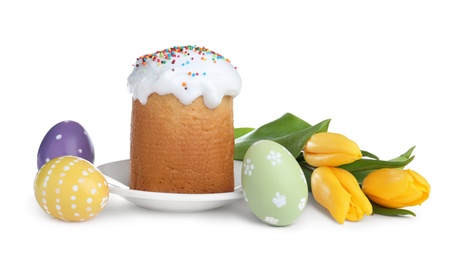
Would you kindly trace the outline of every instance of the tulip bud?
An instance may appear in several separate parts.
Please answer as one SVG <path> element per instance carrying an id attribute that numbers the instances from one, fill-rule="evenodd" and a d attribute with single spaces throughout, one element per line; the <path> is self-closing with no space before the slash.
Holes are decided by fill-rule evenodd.
<path id="1" fill-rule="evenodd" d="M 371 215 L 373 211 L 372 206 L 370 202 L 361 189 L 355 177 L 349 172 L 341 168 L 329 167 L 318 167 L 313 172 L 311 176 L 311 189 L 315 200 L 329 211 L 330 213 L 338 223 L 343 224 L 345 220 L 354 221 L 359 221 L 366 215 Z"/>
<path id="2" fill-rule="evenodd" d="M 334 167 L 350 163 L 362 158 L 362 154 L 360 149 L 356 143 L 345 136 L 337 133 L 325 132 L 320 132 L 312 135 L 305 145 L 303 154 L 306 162 L 310 165 L 315 167 L 326 166 Z"/>
<path id="3" fill-rule="evenodd" d="M 427 199 L 428 199 L 430 191 L 430 186 L 426 179 L 416 172 L 409 169 L 406 170 L 394 168 L 386 168 L 382 169 L 376 170 L 366 176 L 362 183 L 362 189 L 369 199 L 382 206 L 390 208 L 401 208 L 403 207 L 419 205 Z"/>

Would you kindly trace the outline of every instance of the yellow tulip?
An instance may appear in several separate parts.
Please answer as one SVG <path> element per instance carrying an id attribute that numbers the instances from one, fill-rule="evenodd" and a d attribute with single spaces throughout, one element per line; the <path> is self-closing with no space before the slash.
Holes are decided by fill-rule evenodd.
<path id="1" fill-rule="evenodd" d="M 311 189 L 315 200 L 329 211 L 332 216 L 338 223 L 343 224 L 345 220 L 352 221 L 359 221 L 366 215 L 371 215 L 373 210 L 370 202 L 361 189 L 355 177 L 349 172 L 341 168 L 329 167 L 318 167 L 313 172 L 311 176 Z"/>
<path id="2" fill-rule="evenodd" d="M 409 169 L 406 170 L 393 168 L 386 168 L 373 171 L 368 175 L 365 178 L 362 183 L 362 189 L 369 199 L 382 206 L 390 208 L 399 208 L 419 205 L 427 199 L 428 199 L 430 192 L 430 186 L 426 179 L 416 172 Z"/>
<path id="3" fill-rule="evenodd" d="M 326 166 L 334 167 L 353 162 L 363 157 L 360 149 L 356 143 L 345 136 L 341 134 L 328 132 L 320 132 L 312 135 L 305 145 L 303 151 L 305 161 L 310 165 L 315 167 Z"/>

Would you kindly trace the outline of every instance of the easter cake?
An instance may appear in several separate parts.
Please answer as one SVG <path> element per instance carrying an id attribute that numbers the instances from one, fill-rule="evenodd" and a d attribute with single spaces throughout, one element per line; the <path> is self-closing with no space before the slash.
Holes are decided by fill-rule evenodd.
<path id="1" fill-rule="evenodd" d="M 132 95 L 132 103 L 130 145 L 130 188 L 137 190 L 176 193 L 211 193 L 230 192 L 234 190 L 234 164 L 233 159 L 234 145 L 233 100 L 241 91 L 241 79 L 237 71 L 225 57 L 204 47 L 190 46 L 176 46 L 138 57 L 133 70 L 127 80 L 128 89 Z"/>

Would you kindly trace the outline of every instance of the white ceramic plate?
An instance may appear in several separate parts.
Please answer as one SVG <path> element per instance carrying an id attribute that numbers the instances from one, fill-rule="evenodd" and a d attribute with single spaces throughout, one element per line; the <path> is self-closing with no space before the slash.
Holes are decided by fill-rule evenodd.
<path id="1" fill-rule="evenodd" d="M 242 163 L 239 161 L 234 161 L 234 167 L 235 191 L 233 192 L 206 194 L 179 194 L 173 193 L 151 192 L 142 191 L 129 189 L 129 183 L 130 163 L 128 159 L 101 165 L 97 167 L 108 179 L 110 192 L 120 196 L 132 203 L 140 207 L 152 210 L 174 212 L 193 212 L 209 210 L 221 207 L 236 201 L 244 197 L 241 188 L 241 167 Z"/>

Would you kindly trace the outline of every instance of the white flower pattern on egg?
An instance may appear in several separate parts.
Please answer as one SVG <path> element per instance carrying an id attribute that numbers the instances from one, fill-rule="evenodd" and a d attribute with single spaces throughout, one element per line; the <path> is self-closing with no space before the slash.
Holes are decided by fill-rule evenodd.
<path id="1" fill-rule="evenodd" d="M 255 165 L 251 164 L 251 160 L 249 159 L 247 159 L 243 165 L 244 171 L 242 172 L 246 175 L 251 176 L 252 174 L 253 169 L 254 171 L 254 166 Z"/>
<path id="2" fill-rule="evenodd" d="M 277 192 L 275 196 L 272 200 L 272 201 L 276 206 L 276 207 L 280 208 L 285 205 L 286 205 L 286 196 Z"/>
<path id="3" fill-rule="evenodd" d="M 267 155 L 266 159 L 271 161 L 271 163 L 273 166 L 277 166 L 276 165 L 281 163 L 282 162 L 281 158 L 281 154 L 278 152 L 274 152 L 276 151 L 271 150 L 269 154 Z"/>
<path id="4" fill-rule="evenodd" d="M 264 220 L 266 220 L 264 221 L 270 224 L 275 225 L 277 224 L 279 220 L 273 217 L 267 216 L 266 216 Z"/>
<path id="5" fill-rule="evenodd" d="M 300 199 L 300 203 L 298 205 L 298 209 L 301 211 L 305 208 L 306 204 L 306 199 L 307 198 L 303 197 Z"/>

